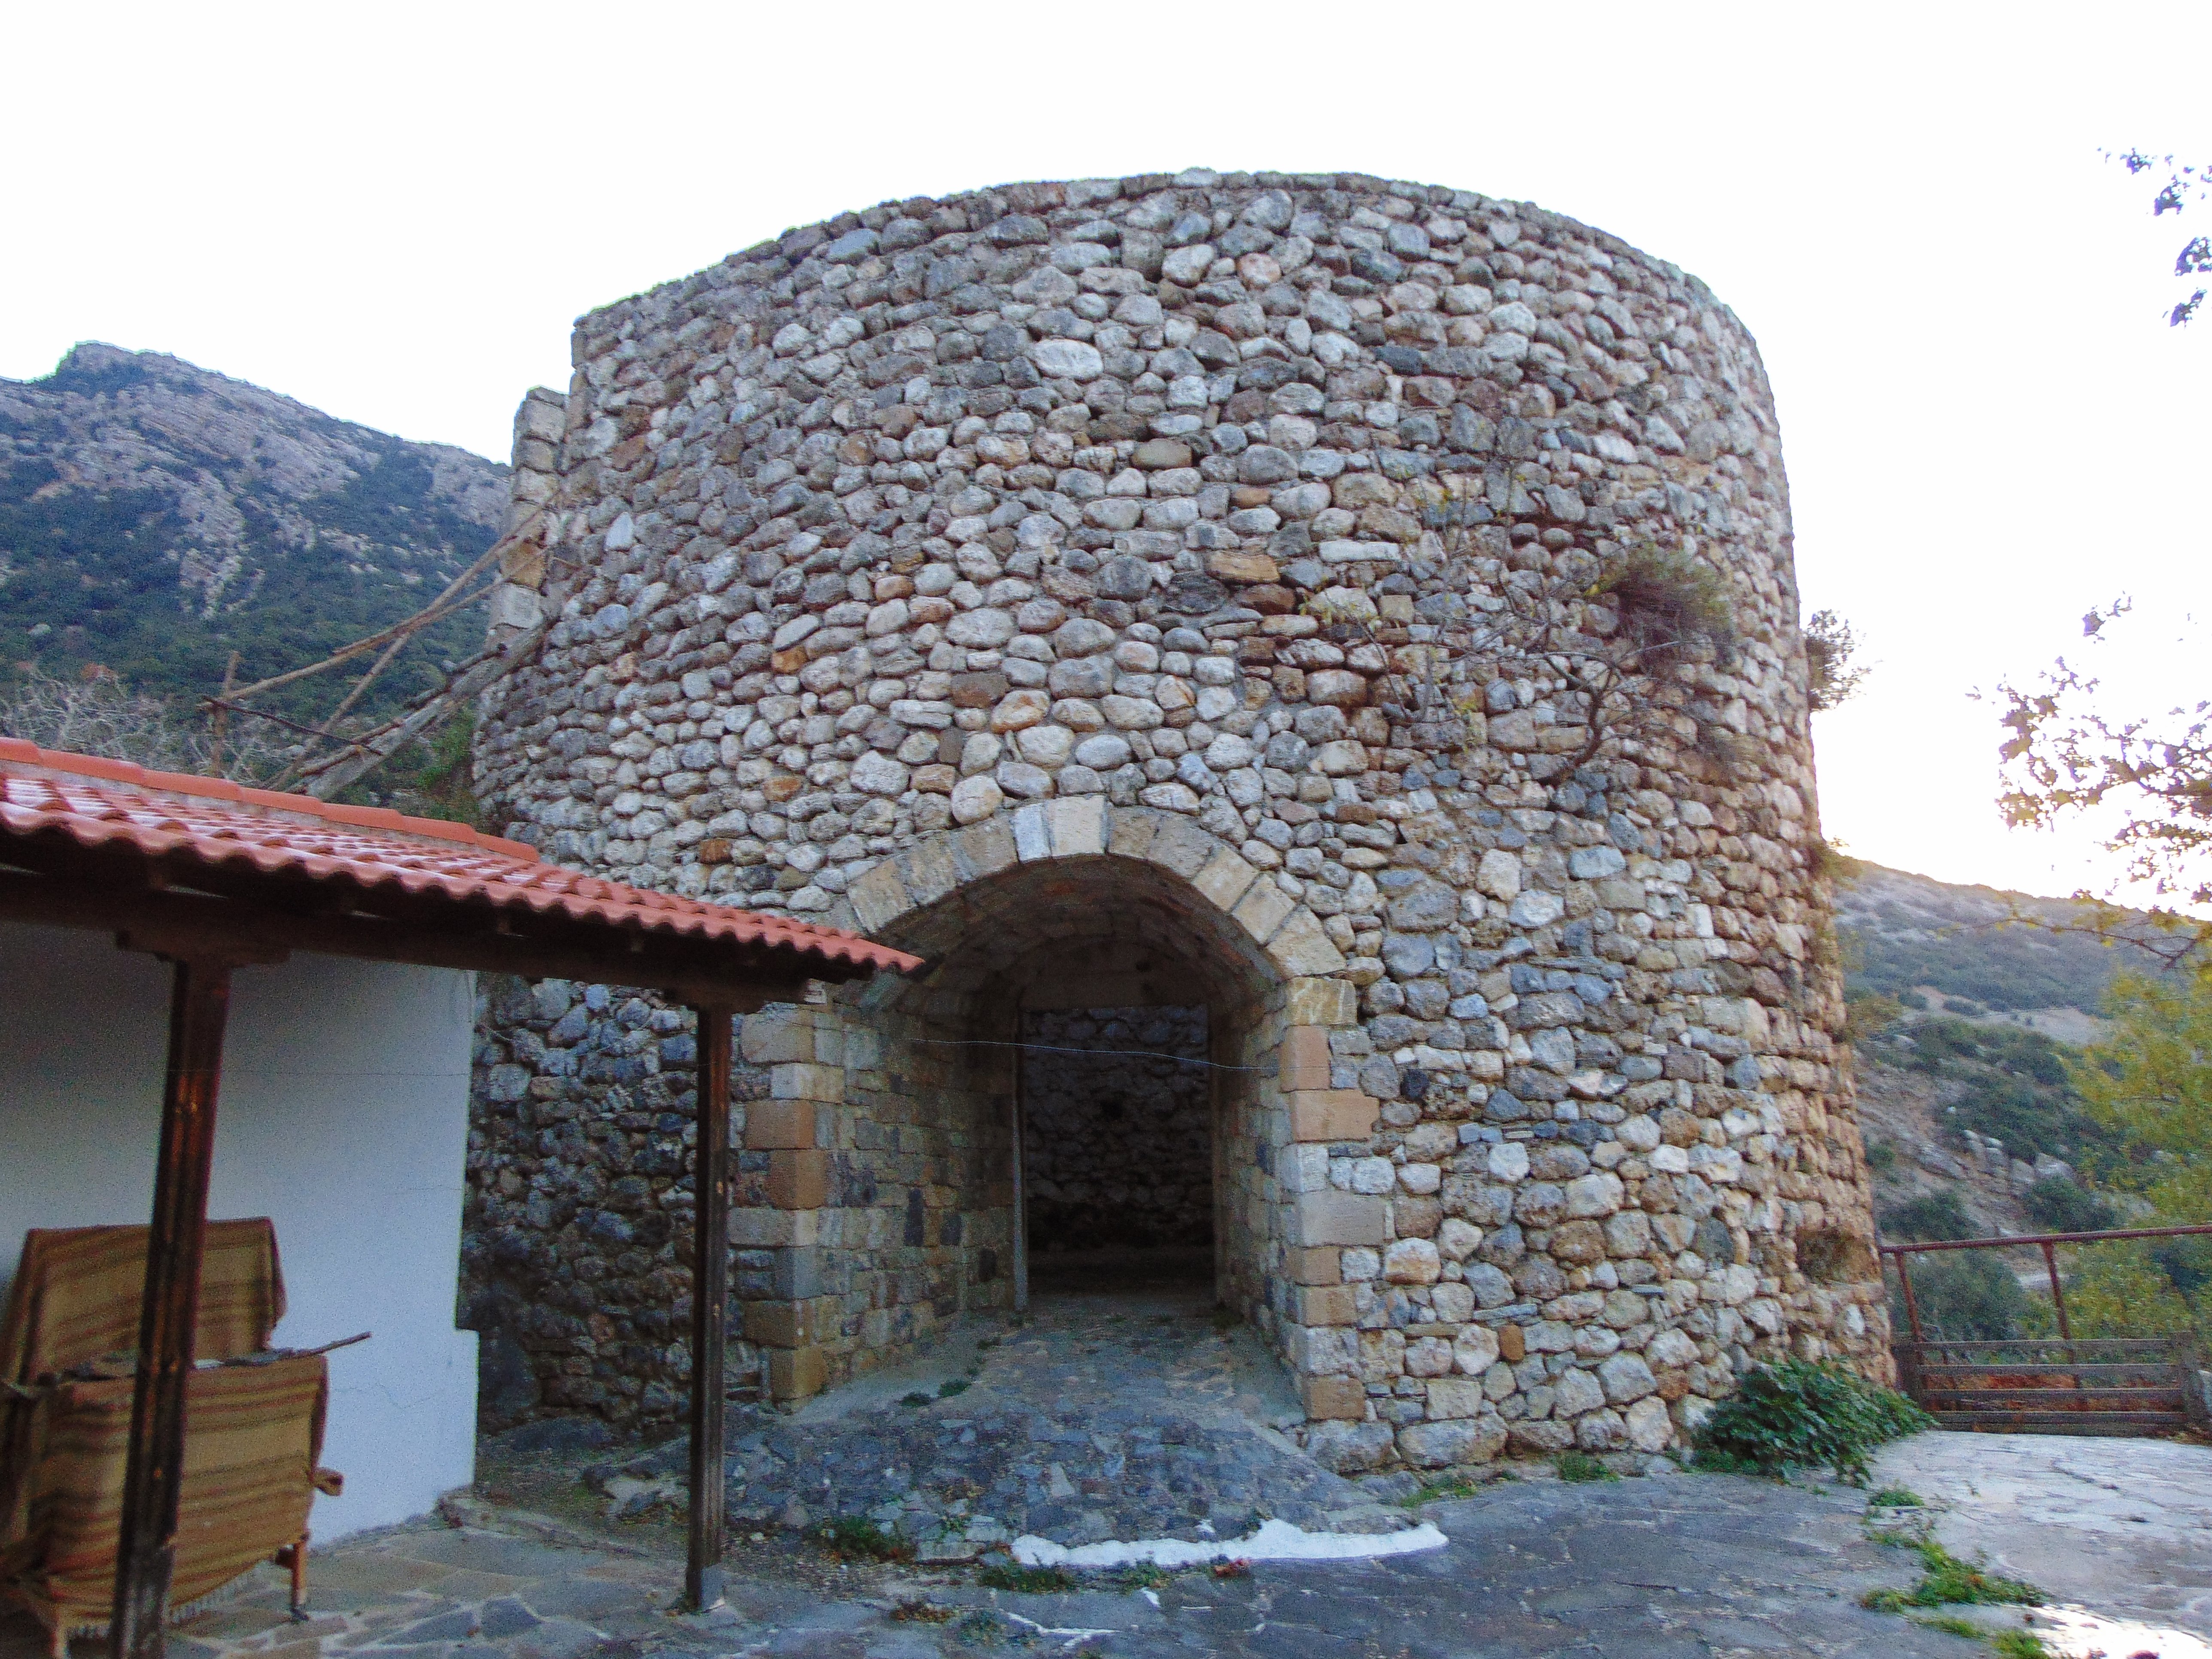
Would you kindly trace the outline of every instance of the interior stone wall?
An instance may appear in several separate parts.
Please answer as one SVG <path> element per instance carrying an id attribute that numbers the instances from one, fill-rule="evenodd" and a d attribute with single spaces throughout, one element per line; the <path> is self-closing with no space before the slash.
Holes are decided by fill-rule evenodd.
<path id="1" fill-rule="evenodd" d="M 1297 1370 L 1316 1453 L 1346 1467 L 1670 1444 L 1761 1359 L 1834 1355 L 1886 1375 L 1886 1319 L 1870 1261 L 1868 1185 L 1843 1057 L 1779 430 L 1754 342 L 1702 283 L 1606 234 L 1523 203 L 1369 177 L 1191 171 L 890 203 L 801 229 L 580 319 L 568 392 L 532 393 L 518 418 L 514 542 L 494 631 L 548 629 L 537 658 L 485 699 L 476 782 L 508 830 L 558 860 L 638 883 L 860 929 L 932 957 L 915 982 L 839 994 L 830 1012 L 886 1043 L 856 1093 L 818 1057 L 747 1148 L 768 1164 L 755 1244 L 799 1272 L 807 1252 L 921 1212 L 922 1255 L 876 1267 L 910 1311 L 982 1292 L 965 1204 L 1005 1220 L 981 1173 L 829 1205 L 835 1161 L 879 1118 L 911 1133 L 925 1044 L 1001 1036 L 1051 938 L 1089 942 L 1087 911 L 1144 895 L 1150 928 L 1200 927 L 1218 1055 L 1255 1066 L 1217 1102 L 1217 1246 L 1227 1291 Z M 1711 577 L 1734 617 L 1729 649 L 1691 649 L 1657 678 L 1669 717 L 1589 743 L 1588 710 L 1548 668 L 1488 657 L 1466 623 L 1531 584 L 1589 582 L 1647 544 Z M 745 1314 L 793 1389 L 876 1352 L 860 1291 L 782 1290 Z M 565 1131 L 497 1220 L 578 1274 L 622 1253 L 538 1191 L 603 1144 Z M 993 1095 L 976 1081 L 943 1156 L 980 1171 Z M 1466 696 L 1464 721 L 1416 718 L 1416 684 L 1436 672 Z M 485 1033 L 487 1071 L 540 1064 L 498 1027 Z M 1595 595 L 1576 617 L 1595 637 L 1613 623 Z M 523 1165 L 489 1152 L 487 1194 Z M 1446 556 L 1445 520 L 1465 526 L 1467 556 Z"/>
<path id="2" fill-rule="evenodd" d="M 1212 1244 L 1214 1213 L 1212 1079 L 1206 1062 L 1210 1055 L 1205 1006 L 1033 1010 L 1024 1016 L 1022 1057 L 1026 1219 L 1032 1253 L 1121 1248 L 1184 1248 Z"/>

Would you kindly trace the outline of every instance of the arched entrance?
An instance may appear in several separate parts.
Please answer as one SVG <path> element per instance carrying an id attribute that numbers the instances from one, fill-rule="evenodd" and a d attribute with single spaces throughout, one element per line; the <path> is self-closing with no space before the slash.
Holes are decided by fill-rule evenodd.
<path id="1" fill-rule="evenodd" d="M 1254 1301 L 1266 1266 L 1255 1242 L 1266 1222 L 1241 1206 L 1267 1165 L 1254 1081 L 1272 1049 L 1280 984 L 1263 953 L 1184 880 L 1142 860 L 1096 855 L 1038 860 L 979 876 L 888 930 L 932 963 L 878 1016 L 888 1067 L 936 1079 L 933 1092 L 946 1121 L 982 1127 L 1000 1111 L 1008 1149 L 1006 1232 L 1018 1304 L 1030 1278 L 1099 1288 L 1177 1267 L 1211 1283 L 1218 1298 L 1242 1310 Z"/>
<path id="2" fill-rule="evenodd" d="M 924 971 L 833 994 L 824 1006 L 764 1011 L 745 1024 L 745 1057 L 767 1069 L 769 1097 L 748 1107 L 738 1176 L 747 1230 L 737 1265 L 748 1338 L 767 1348 L 771 1389 L 787 1398 L 900 1358 L 960 1313 L 1012 1307 L 1024 1293 L 1027 1250 L 1092 1260 L 1048 1264 L 1111 1272 L 1097 1248 L 1193 1250 L 1217 1300 L 1251 1323 L 1300 1374 L 1342 1371 L 1344 1355 L 1310 1341 L 1316 1287 L 1334 1285 L 1337 1247 L 1382 1243 L 1384 1200 L 1331 1186 L 1328 1147 L 1369 1136 L 1377 1103 L 1353 1087 L 1332 1087 L 1331 1030 L 1352 1024 L 1357 994 L 1345 961 L 1318 919 L 1233 848 L 1170 811 L 1115 808 L 1095 795 L 1030 806 L 931 837 L 865 873 L 828 919 L 926 957 Z M 1088 1082 L 1055 1109 L 1052 1168 L 1020 1156 L 1025 1031 L 1086 1024 L 1078 1065 L 1134 1018 L 1141 1060 L 1186 1042 L 1205 1084 L 1121 1109 L 1130 1130 L 1109 1133 L 1110 1089 Z M 1185 1148 L 1184 1167 L 1172 1180 L 1137 1180 L 1155 1145 Z M 1099 1217 L 1148 1217 L 1134 1237 L 1102 1239 Z M 1048 1202 L 1032 1209 L 1022 1189 L 1034 1174 Z M 1142 1033 L 1164 1020 L 1162 1042 Z"/>

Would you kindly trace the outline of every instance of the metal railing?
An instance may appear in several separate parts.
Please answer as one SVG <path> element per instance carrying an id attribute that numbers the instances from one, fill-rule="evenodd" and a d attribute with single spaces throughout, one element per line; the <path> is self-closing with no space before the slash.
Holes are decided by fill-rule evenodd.
<path id="1" fill-rule="evenodd" d="M 2060 1340 L 2072 1340 L 2056 1256 L 2056 1247 L 2062 1244 L 2102 1243 L 2138 1239 L 2212 1234 L 2212 1224 L 2175 1226 L 2022 1235 L 1976 1239 L 1933 1241 L 1878 1245 L 1881 1255 L 1895 1258 L 1912 1341 L 1924 1340 L 1907 1259 L 1911 1255 L 1944 1251 L 2039 1247 L 2045 1264 Z"/>

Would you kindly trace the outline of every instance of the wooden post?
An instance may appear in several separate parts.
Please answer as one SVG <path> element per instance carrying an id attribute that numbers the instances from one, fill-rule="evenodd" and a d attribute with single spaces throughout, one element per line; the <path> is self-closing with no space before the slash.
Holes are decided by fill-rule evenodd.
<path id="1" fill-rule="evenodd" d="M 174 965 L 162 1119 L 147 1260 L 109 1643 L 111 1659 L 162 1659 L 167 1596 L 174 1568 L 188 1381 L 191 1373 L 221 1061 L 231 975 L 229 963 L 204 958 L 179 958 Z"/>
<path id="2" fill-rule="evenodd" d="M 1011 1051 L 1010 1110 L 1012 1185 L 1010 1249 L 1012 1285 L 1012 1310 L 1017 1316 L 1026 1316 L 1030 1304 L 1030 1268 L 1026 1212 L 1025 1139 L 1025 1105 L 1023 1096 L 1024 1052 L 1018 1045 L 1024 1036 L 1025 1023 L 1018 1005 L 1014 1016 L 1014 1046 Z"/>
<path id="3" fill-rule="evenodd" d="M 703 1612 L 723 1601 L 726 1489 L 724 1457 L 728 1254 L 730 1096 L 734 1010 L 727 1006 L 695 1006 L 697 1045 L 690 1468 L 689 1528 L 684 1603 L 693 1612 Z"/>

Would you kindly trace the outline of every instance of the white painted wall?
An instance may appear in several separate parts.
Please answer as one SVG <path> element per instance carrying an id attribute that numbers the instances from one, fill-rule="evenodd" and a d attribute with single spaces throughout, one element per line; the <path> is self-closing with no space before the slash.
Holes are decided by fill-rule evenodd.
<path id="1" fill-rule="evenodd" d="M 348 1477 L 343 1497 L 316 1498 L 313 1529 L 321 1541 L 421 1513 L 473 1476 L 477 1337 L 454 1328 L 474 994 L 466 973 L 305 956 L 236 972 L 225 1050 L 210 1214 L 274 1218 L 290 1307 L 275 1337 L 279 1346 L 311 1346 L 368 1328 L 374 1340 L 331 1355 L 331 1395 L 324 1462 Z M 166 1043 L 170 970 L 149 957 L 117 950 L 107 934 L 0 924 L 0 1291 L 13 1274 L 25 1229 L 146 1221 L 150 1207 Z"/>

